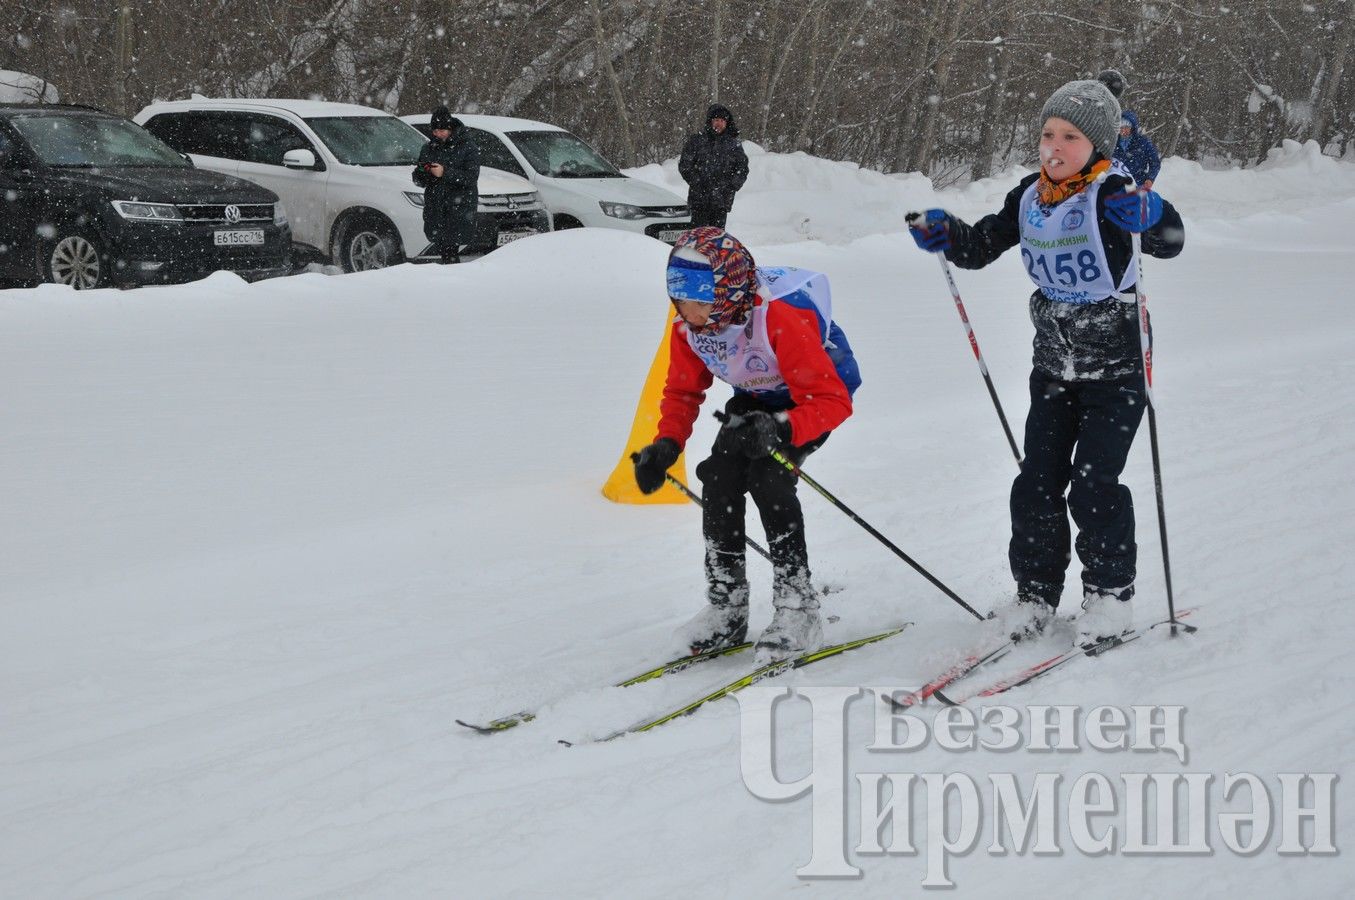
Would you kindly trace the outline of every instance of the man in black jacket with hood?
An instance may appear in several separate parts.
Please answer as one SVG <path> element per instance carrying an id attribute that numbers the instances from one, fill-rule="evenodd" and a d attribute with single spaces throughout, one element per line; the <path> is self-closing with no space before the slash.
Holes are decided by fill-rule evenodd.
<path id="1" fill-rule="evenodd" d="M 459 251 L 461 246 L 471 243 L 475 232 L 478 197 L 477 185 L 480 165 L 478 151 L 459 120 L 453 117 L 446 106 L 440 106 L 431 115 L 432 138 L 422 149 L 412 176 L 414 183 L 424 189 L 423 219 L 425 235 L 438 252 L 443 263 L 460 262 Z"/>
<path id="2" fill-rule="evenodd" d="M 724 106 L 716 104 L 708 108 L 704 130 L 689 137 L 682 151 L 679 163 L 680 173 L 689 186 L 688 201 L 694 227 L 709 226 L 724 228 L 737 191 L 743 186 L 748 175 L 748 160 L 738 137 L 739 132 L 731 112 Z"/>

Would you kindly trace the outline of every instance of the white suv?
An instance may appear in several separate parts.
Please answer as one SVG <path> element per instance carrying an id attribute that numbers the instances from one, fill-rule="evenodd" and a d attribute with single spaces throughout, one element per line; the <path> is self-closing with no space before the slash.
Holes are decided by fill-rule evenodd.
<path id="1" fill-rule="evenodd" d="M 607 227 L 640 232 L 672 244 L 691 224 L 689 210 L 681 197 L 659 186 L 624 175 L 580 138 L 561 128 L 546 123 L 509 117 L 457 114 L 480 152 L 480 162 L 527 178 L 538 191 L 553 220 L 555 230 L 585 226 Z M 430 134 L 429 114 L 401 117 L 426 135 Z"/>
<path id="2" fill-rule="evenodd" d="M 423 194 L 410 177 L 425 139 L 416 129 L 386 112 L 358 105 L 283 99 L 195 99 L 156 103 L 141 110 L 133 119 L 204 169 L 242 177 L 277 193 L 289 217 L 298 256 L 333 261 L 349 272 L 383 267 L 400 261 L 438 258 L 424 235 L 422 217 Z M 523 236 L 550 230 L 549 218 L 532 185 L 521 177 L 486 166 L 481 168 L 476 236 L 469 249 L 483 252 Z"/>

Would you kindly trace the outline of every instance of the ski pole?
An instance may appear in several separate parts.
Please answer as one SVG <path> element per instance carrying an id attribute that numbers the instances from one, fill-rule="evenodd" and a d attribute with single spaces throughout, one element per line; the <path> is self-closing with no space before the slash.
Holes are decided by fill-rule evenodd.
<path id="1" fill-rule="evenodd" d="M 771 458 L 807 484 L 878 540 L 936 587 L 977 619 L 984 620 L 984 616 L 978 612 L 948 587 L 832 494 L 814 480 L 797 465 L 778 450 L 773 450 L 770 454 Z M 717 410 L 714 416 L 722 422 L 728 422 L 729 416 Z"/>
<path id="2" fill-rule="evenodd" d="M 1165 513 L 1165 506 L 1152 379 L 1152 355 L 1150 325 L 1147 307 L 1147 297 L 1143 283 L 1143 269 L 1139 233 L 1135 232 L 1132 236 L 1133 249 L 1138 268 L 1136 291 L 1140 330 L 1141 359 L 1144 371 L 1150 441 L 1161 547 L 1163 559 L 1165 582 L 1172 636 L 1176 636 L 1179 627 L 1191 633 L 1197 630 L 1195 626 L 1178 622 L 1175 612 Z M 1143 201 L 1146 207 L 1146 196 Z"/>
<path id="3" fill-rule="evenodd" d="M 669 472 L 665 472 L 666 480 L 700 508 L 705 508 L 702 498 L 681 481 Z M 751 538 L 745 535 L 746 544 L 761 556 L 770 562 L 771 558 L 769 552 Z M 639 452 L 631 453 L 632 462 L 638 460 Z"/>
<path id="4" fill-rule="evenodd" d="M 1022 463 L 1022 457 L 1002 407 L 993 382 L 976 338 L 975 332 L 969 319 L 950 267 L 943 252 L 934 253 L 940 265 L 962 322 L 982 376 L 998 416 L 1005 435 L 1018 466 Z M 908 216 L 906 220 L 911 227 L 917 227 L 924 223 L 923 214 L 913 213 Z"/>

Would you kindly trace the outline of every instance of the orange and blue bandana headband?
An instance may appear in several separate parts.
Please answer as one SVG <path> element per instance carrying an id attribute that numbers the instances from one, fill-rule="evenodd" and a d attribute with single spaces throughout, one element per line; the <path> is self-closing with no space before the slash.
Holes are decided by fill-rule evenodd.
<path id="1" fill-rule="evenodd" d="M 731 324 L 742 324 L 747 321 L 756 296 L 756 266 L 751 254 L 738 239 L 719 228 L 704 226 L 687 231 L 679 238 L 670 254 L 667 272 L 670 298 L 674 303 L 689 300 L 712 305 L 709 320 L 701 326 L 687 326 L 695 333 L 716 332 Z M 679 252 L 688 248 L 708 263 L 687 259 Z"/>

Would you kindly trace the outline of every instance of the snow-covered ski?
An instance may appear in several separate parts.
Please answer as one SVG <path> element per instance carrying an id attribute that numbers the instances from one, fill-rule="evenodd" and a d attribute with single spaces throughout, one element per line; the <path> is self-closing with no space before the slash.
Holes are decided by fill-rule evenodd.
<path id="1" fill-rule="evenodd" d="M 963 697 L 950 697 L 938 688 L 931 694 L 946 705 L 962 705 L 974 699 L 995 696 L 1031 682 L 1080 657 L 1095 657 L 1139 639 L 1157 627 L 1172 623 L 1172 618 L 1165 618 L 1146 625 L 1137 627 L 1122 635 L 1086 645 L 1075 645 L 1054 656 L 1036 663 Z M 1191 615 L 1195 610 L 1187 608 L 1176 615 L 1177 622 Z"/>
<path id="2" fill-rule="evenodd" d="M 795 657 L 771 663 L 756 669 L 676 709 L 651 719 L 647 719 L 590 742 L 606 742 L 627 734 L 645 732 L 687 715 L 708 703 L 730 695 L 757 683 L 876 642 L 898 635 L 912 624 L 905 623 L 897 627 L 881 633 L 826 647 Z M 572 746 L 575 742 L 560 740 L 567 746 Z"/>
<path id="3" fill-rule="evenodd" d="M 698 654 L 681 657 L 661 664 L 615 684 L 614 687 L 627 687 L 677 673 L 712 660 L 738 654 L 752 647 L 751 641 L 729 647 L 717 649 Z M 484 734 L 495 734 L 536 719 L 535 711 L 524 710 L 481 724 L 472 723 L 457 719 L 455 723 Z"/>

